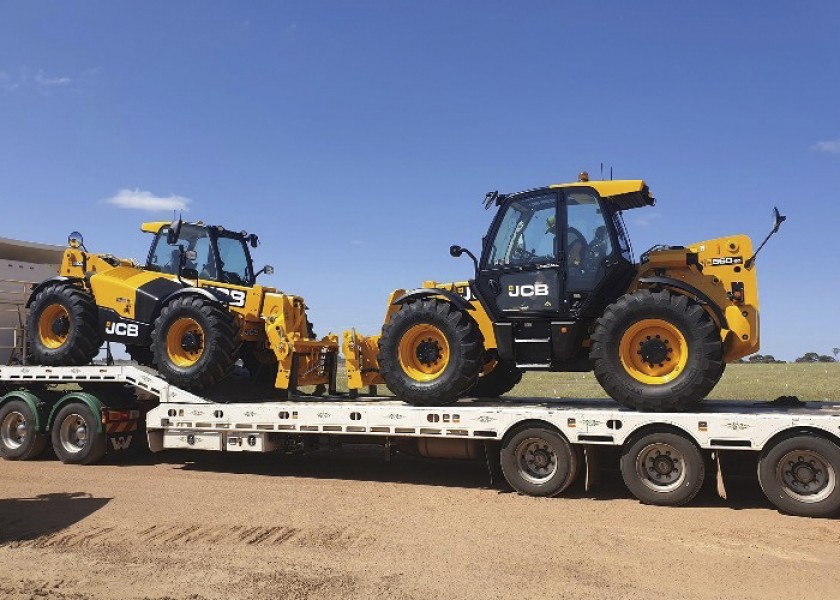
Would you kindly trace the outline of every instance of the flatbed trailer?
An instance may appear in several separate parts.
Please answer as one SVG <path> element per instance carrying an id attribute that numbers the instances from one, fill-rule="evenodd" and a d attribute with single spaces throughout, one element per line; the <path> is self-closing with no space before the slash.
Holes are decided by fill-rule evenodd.
<path id="1" fill-rule="evenodd" d="M 168 383 L 150 369 L 127 365 L 74 367 L 0 366 L 0 383 L 9 391 L 0 397 L 0 452 L 6 459 L 31 460 L 50 445 L 64 463 L 93 464 L 105 455 L 134 449 L 146 439 L 152 452 L 174 449 L 238 452 L 293 453 L 345 443 L 381 444 L 388 453 L 399 451 L 427 457 L 482 460 L 520 494 L 556 497 L 585 473 L 587 489 L 597 482 L 605 457 L 613 457 L 629 490 L 644 503 L 675 506 L 687 504 L 695 497 L 707 476 L 717 473 L 718 489 L 725 498 L 728 466 L 742 461 L 757 466 L 758 481 L 767 498 L 780 510 L 795 515 L 825 517 L 840 513 L 840 403 L 802 403 L 790 398 L 775 402 L 708 401 L 693 412 L 673 413 L 638 412 L 623 409 L 609 400 L 542 399 L 468 400 L 442 407 L 414 407 L 391 397 L 301 397 L 279 400 L 258 395 L 242 384 L 224 398 L 196 395 Z M 54 391 L 56 386 L 79 389 Z"/>

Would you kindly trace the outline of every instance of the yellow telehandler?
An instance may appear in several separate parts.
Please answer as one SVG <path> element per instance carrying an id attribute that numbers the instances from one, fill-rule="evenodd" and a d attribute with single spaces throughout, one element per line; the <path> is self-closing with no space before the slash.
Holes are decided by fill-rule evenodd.
<path id="1" fill-rule="evenodd" d="M 452 403 L 464 396 L 494 397 L 508 392 L 521 380 L 523 371 L 593 371 L 604 390 L 622 405 L 641 410 L 685 410 L 706 396 L 720 379 L 726 363 L 759 351 L 759 306 L 755 258 L 748 236 L 734 235 L 681 246 L 658 246 L 644 252 L 636 264 L 621 214 L 656 203 L 647 186 L 642 180 L 591 181 L 585 172 L 576 181 L 506 195 L 487 193 L 484 208 L 499 207 L 484 241 L 480 258 L 461 246 L 450 247 L 451 256 L 469 255 L 475 266 L 474 280 L 451 283 L 426 282 L 417 290 L 397 289 L 391 294 L 381 335 L 368 337 L 345 331 L 343 342 L 351 390 L 384 383 L 401 399 L 420 406 Z M 774 209 L 774 225 L 760 249 L 786 219 Z"/>
<path id="2" fill-rule="evenodd" d="M 338 336 L 316 339 L 303 299 L 255 283 L 259 274 L 274 272 L 270 265 L 256 272 L 249 249 L 258 245 L 258 236 L 200 223 L 175 222 L 144 222 L 141 229 L 154 236 L 145 265 L 106 254 L 88 253 L 78 232 L 71 234 L 58 275 L 35 286 L 28 301 L 28 341 L 30 360 L 41 365 L 83 365 L 94 359 L 104 341 L 122 342 L 136 362 L 155 367 L 165 379 L 183 388 L 194 390 L 208 388 L 227 376 L 240 356 L 252 374 L 269 373 L 277 389 L 288 390 L 307 385 L 324 386 L 334 393 L 338 355 Z"/>

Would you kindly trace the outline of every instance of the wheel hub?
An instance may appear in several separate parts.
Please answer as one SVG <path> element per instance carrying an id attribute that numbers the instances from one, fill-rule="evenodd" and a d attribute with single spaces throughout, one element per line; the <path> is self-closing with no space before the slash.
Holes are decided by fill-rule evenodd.
<path id="1" fill-rule="evenodd" d="M 202 345 L 201 335 L 193 331 L 183 334 L 181 341 L 181 347 L 185 352 L 195 353 L 201 349 Z"/>
<path id="2" fill-rule="evenodd" d="M 417 347 L 416 354 L 418 360 L 425 365 L 430 366 L 437 362 L 441 357 L 441 348 L 437 341 L 436 341 L 431 338 L 429 338 L 420 342 Z"/>
<path id="3" fill-rule="evenodd" d="M 641 356 L 643 361 L 652 366 L 662 364 L 670 360 L 670 354 L 672 350 L 669 346 L 669 339 L 663 339 L 658 335 L 652 338 L 649 335 L 645 341 L 640 342 L 640 348 L 638 352 Z"/>
<path id="4" fill-rule="evenodd" d="M 649 488 L 658 492 L 668 492 L 680 486 L 684 479 L 685 475 L 682 456 L 676 448 L 664 442 L 654 443 L 643 449 L 637 457 L 636 464 L 636 470 L 642 482 Z"/>
<path id="5" fill-rule="evenodd" d="M 57 336 L 61 337 L 65 337 L 69 332 L 70 326 L 69 319 L 65 316 L 61 316 L 53 321 L 51 327 L 51 331 Z"/>

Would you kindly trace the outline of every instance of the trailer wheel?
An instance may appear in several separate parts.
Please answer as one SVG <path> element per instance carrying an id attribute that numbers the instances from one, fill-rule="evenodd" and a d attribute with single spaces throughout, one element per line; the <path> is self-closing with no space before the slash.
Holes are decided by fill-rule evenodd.
<path id="1" fill-rule="evenodd" d="M 656 292 L 644 289 L 623 296 L 607 308 L 597 322 L 591 337 L 590 358 L 596 378 L 605 391 L 618 402 L 632 409 L 650 411 L 674 411 L 687 410 L 704 398 L 716 385 L 723 373 L 722 345 L 718 328 L 703 308 L 683 295 L 664 290 Z"/>
<path id="2" fill-rule="evenodd" d="M 795 515 L 813 517 L 827 517 L 840 513 L 840 486 L 837 479 L 840 474 L 840 447 L 828 439 L 811 434 L 803 434 L 783 439 L 769 448 L 765 448 L 759 460 L 758 473 L 759 482 L 767 498 L 781 511 Z"/>
<path id="3" fill-rule="evenodd" d="M 403 401 L 420 406 L 450 404 L 456 402 L 475 382 L 481 369 L 483 346 L 481 334 L 475 322 L 462 311 L 449 302 L 432 299 L 425 299 L 404 304 L 383 328 L 379 343 L 379 355 L 380 371 L 389 389 Z"/>
<path id="4" fill-rule="evenodd" d="M 237 333 L 234 317 L 230 311 L 200 296 L 183 296 L 174 299 L 165 306 L 154 323 L 152 334 L 152 348 L 155 364 L 163 377 L 168 381 L 186 389 L 198 390 L 210 387 L 223 379 L 231 372 L 237 359 Z"/>
<path id="5" fill-rule="evenodd" d="M 75 366 L 88 364 L 97 354 L 102 343 L 100 334 L 97 309 L 93 298 L 86 292 L 77 286 L 67 283 L 54 283 L 46 286 L 36 295 L 31 306 L 27 324 L 30 356 L 35 364 L 54 366 L 64 365 Z"/>
<path id="6" fill-rule="evenodd" d="M 645 435 L 623 449 L 620 466 L 623 479 L 630 492 L 643 503 L 666 506 L 681 506 L 690 502 L 701 489 L 705 475 L 705 464 L 699 448 L 690 440 L 682 435 L 668 432 L 658 432 Z"/>
<path id="7" fill-rule="evenodd" d="M 500 459 L 502 471 L 508 483 L 517 491 L 526 495 L 547 497 L 558 495 L 573 483 L 579 471 L 580 461 L 579 455 L 562 435 L 552 430 L 539 427 L 534 427 L 521 430 L 512 436 L 503 444 Z"/>
<path id="8" fill-rule="evenodd" d="M 59 412 L 52 425 L 52 446 L 57 457 L 65 464 L 81 464 L 85 465 L 97 462 L 105 455 L 107 441 L 105 433 L 98 431 L 101 419 L 86 404 L 74 402 L 63 407 Z"/>
<path id="9" fill-rule="evenodd" d="M 38 432 L 35 425 L 35 418 L 29 405 L 20 400 L 11 400 L 0 408 L 0 456 L 9 460 L 31 460 L 41 455 L 48 443 L 48 437 Z"/>

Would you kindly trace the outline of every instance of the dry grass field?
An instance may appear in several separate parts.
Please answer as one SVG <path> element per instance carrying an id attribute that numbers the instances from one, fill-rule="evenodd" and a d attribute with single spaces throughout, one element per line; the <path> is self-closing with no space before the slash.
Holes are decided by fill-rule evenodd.
<path id="1" fill-rule="evenodd" d="M 794 395 L 805 401 L 840 401 L 840 363 L 791 363 L 787 364 L 729 364 L 721 381 L 712 392 L 708 399 L 772 400 L 780 396 Z M 541 373 L 534 372 L 525 374 L 523 381 L 512 393 L 519 396 L 603 398 L 607 397 L 591 373 Z"/>

